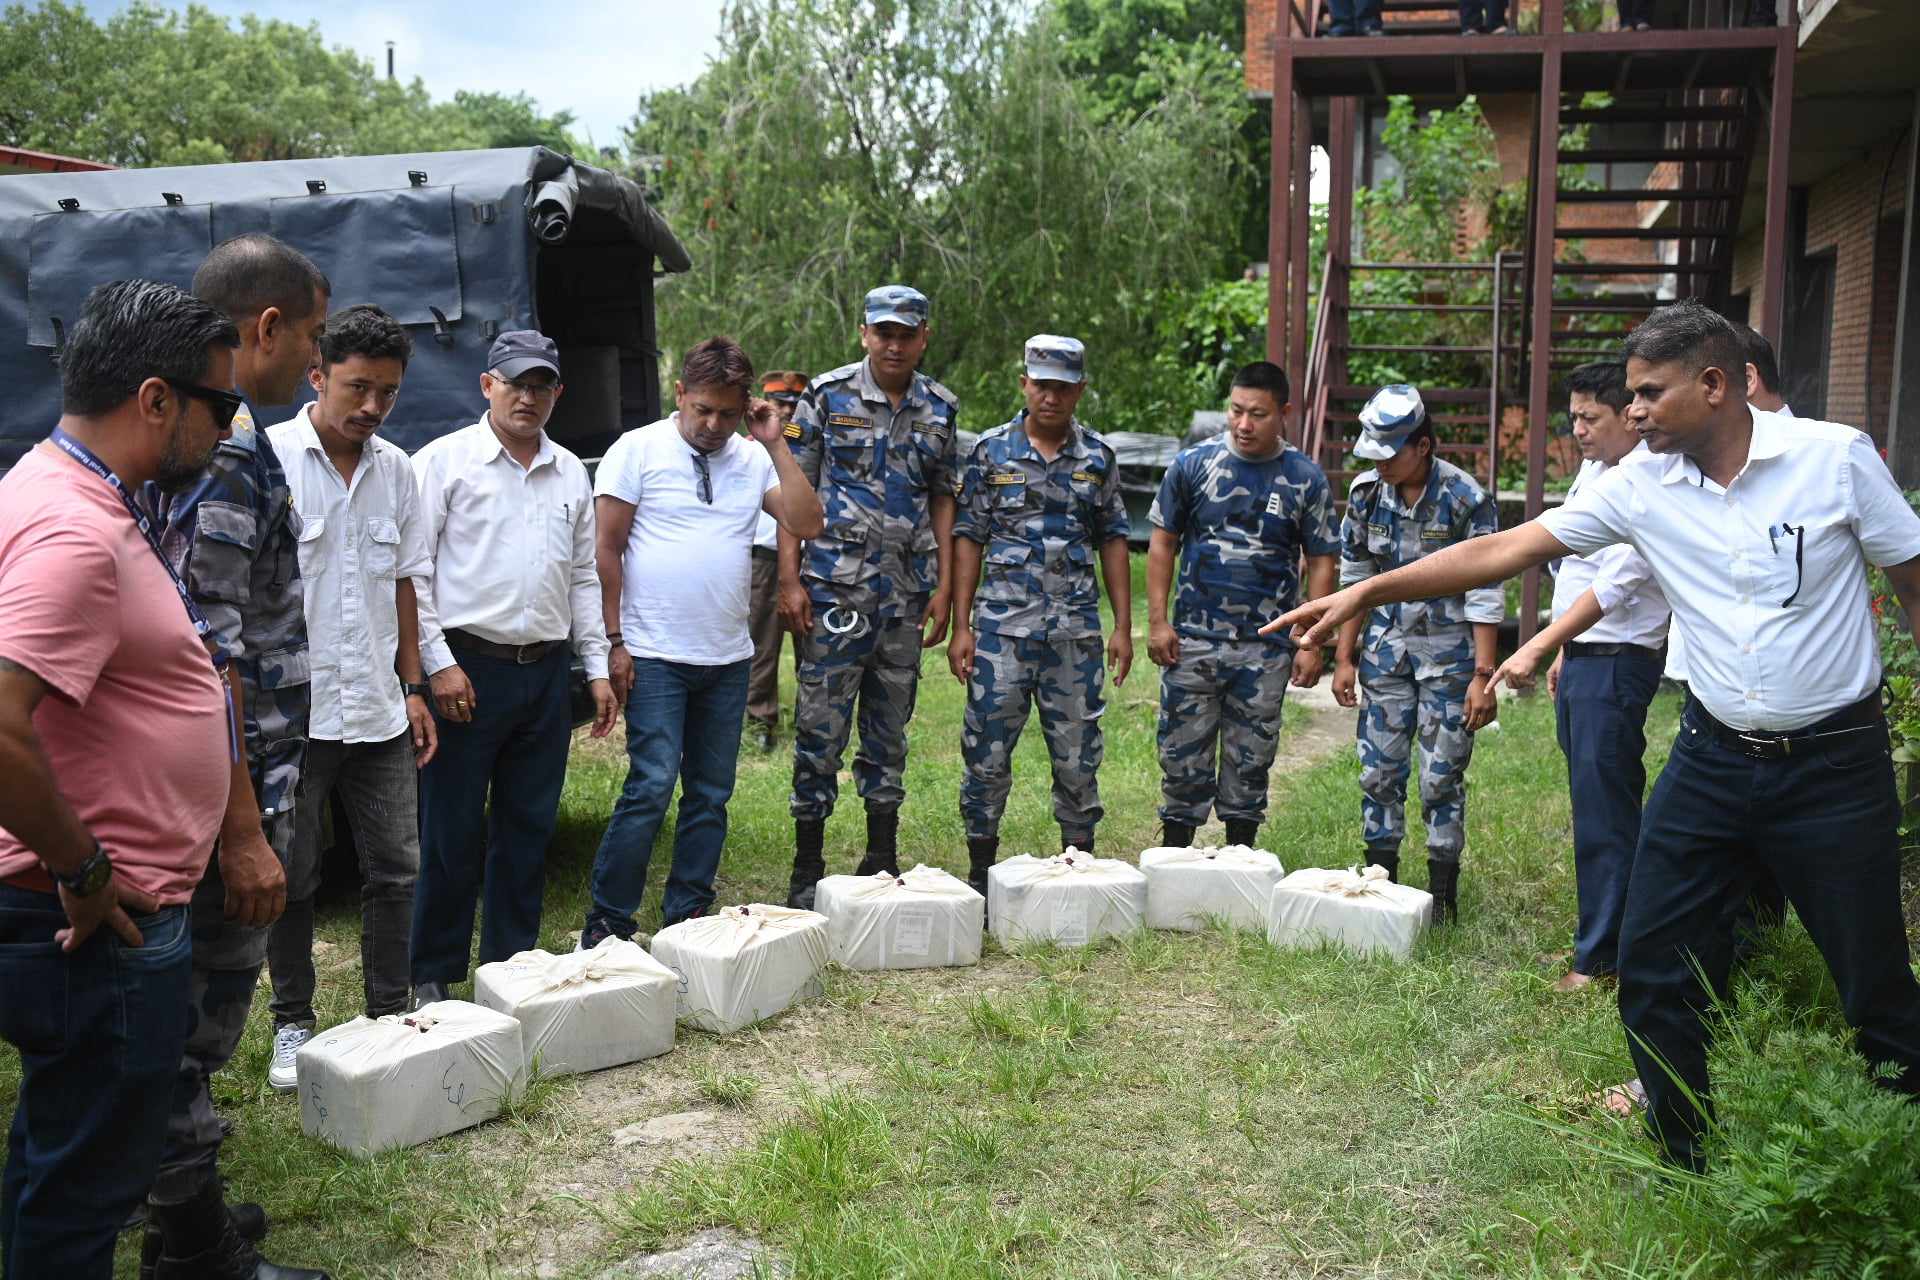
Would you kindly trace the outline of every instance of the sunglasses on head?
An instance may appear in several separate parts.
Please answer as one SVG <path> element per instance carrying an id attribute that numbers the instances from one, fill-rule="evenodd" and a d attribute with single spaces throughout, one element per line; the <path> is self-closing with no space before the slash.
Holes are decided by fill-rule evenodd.
<path id="1" fill-rule="evenodd" d="M 218 426 L 223 430 L 229 429 L 235 417 L 244 404 L 244 398 L 233 392 L 166 377 L 166 383 L 184 396 L 204 401 L 209 405 Z"/>

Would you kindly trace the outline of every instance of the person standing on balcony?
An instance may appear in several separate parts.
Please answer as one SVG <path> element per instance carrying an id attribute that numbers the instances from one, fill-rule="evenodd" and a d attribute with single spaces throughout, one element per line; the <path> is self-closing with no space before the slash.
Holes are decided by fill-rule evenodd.
<path id="1" fill-rule="evenodd" d="M 1507 12 L 1508 0 L 1460 0 L 1459 9 L 1461 35 L 1506 34 L 1509 30 Z"/>
<path id="2" fill-rule="evenodd" d="M 1618 20 L 1618 28 L 1622 31 L 1646 31 L 1652 29 L 1657 0 L 1617 0 Z"/>
<path id="3" fill-rule="evenodd" d="M 1325 34 L 1335 37 L 1385 34 L 1382 19 L 1382 0 L 1328 0 L 1330 23 Z"/>
<path id="4" fill-rule="evenodd" d="M 1285 370 L 1262 360 L 1239 369 L 1230 388 L 1227 432 L 1181 453 L 1169 467 L 1152 506 L 1147 585 L 1150 657 L 1163 669 L 1158 736 L 1163 794 L 1163 844 L 1187 848 L 1214 809 L 1225 824 L 1227 844 L 1253 846 L 1267 807 L 1268 779 L 1277 751 L 1287 683 L 1311 688 L 1321 677 L 1324 654 L 1257 635 L 1259 625 L 1298 599 L 1300 557 L 1305 556 L 1310 594 L 1330 594 L 1336 580 L 1339 549 L 1328 482 L 1322 469 L 1282 437 L 1291 397 Z M 1181 579 L 1171 622 L 1167 613 L 1177 556 Z"/>
<path id="5" fill-rule="evenodd" d="M 1497 629 L 1504 616 L 1504 592 L 1498 584 L 1438 598 L 1391 605 L 1353 616 L 1339 632 L 1333 693 L 1343 707 L 1365 702 L 1357 727 L 1366 858 L 1397 880 L 1412 743 L 1417 735 L 1421 753 L 1420 783 L 1435 924 L 1457 919 L 1457 888 L 1465 835 L 1465 782 L 1474 732 L 1494 719 L 1498 705 L 1488 683 L 1497 662 Z M 1496 532 L 1495 502 L 1471 475 L 1435 455 L 1436 434 L 1417 388 L 1398 383 L 1379 389 L 1361 412 L 1362 432 L 1353 453 L 1377 464 L 1353 479 L 1342 525 L 1340 583 L 1348 588 L 1460 542 Z"/>

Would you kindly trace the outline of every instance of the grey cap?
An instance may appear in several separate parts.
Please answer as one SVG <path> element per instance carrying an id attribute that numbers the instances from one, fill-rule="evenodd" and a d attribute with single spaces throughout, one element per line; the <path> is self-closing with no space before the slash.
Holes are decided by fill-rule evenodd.
<path id="1" fill-rule="evenodd" d="M 1360 458 L 1373 461 L 1383 461 L 1391 458 L 1404 446 L 1409 436 L 1427 419 L 1424 404 L 1418 389 L 1408 384 L 1391 384 L 1378 389 L 1359 414 L 1363 431 L 1353 446 L 1353 453 Z"/>
<path id="2" fill-rule="evenodd" d="M 916 289 L 902 285 L 885 285 L 872 290 L 866 295 L 864 302 L 864 322 L 867 326 L 882 323 L 895 323 L 914 328 L 925 326 L 929 322 L 930 304 L 926 296 Z"/>
<path id="3" fill-rule="evenodd" d="M 1084 345 L 1078 339 L 1041 333 L 1030 338 L 1024 348 L 1025 374 L 1029 379 L 1078 383 L 1086 382 Z"/>
<path id="4" fill-rule="evenodd" d="M 516 378 L 531 369 L 542 368 L 550 370 L 558 380 L 561 375 L 557 347 L 552 340 L 533 329 L 502 332 L 494 341 L 489 351 L 487 368 L 507 378 Z"/>

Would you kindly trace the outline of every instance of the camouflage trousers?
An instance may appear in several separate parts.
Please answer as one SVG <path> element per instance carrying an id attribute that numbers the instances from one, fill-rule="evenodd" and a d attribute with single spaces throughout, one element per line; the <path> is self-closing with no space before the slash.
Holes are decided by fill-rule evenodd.
<path id="1" fill-rule="evenodd" d="M 217 850 L 191 900 L 192 960 L 189 1026 L 167 1122 L 165 1147 L 152 1192 L 157 1201 L 172 1204 L 191 1197 L 214 1172 L 225 1129 L 210 1097 L 209 1078 L 231 1060 L 245 1030 L 256 986 L 265 960 L 270 927 L 243 926 L 224 917 L 225 887 L 220 877 Z M 267 838 L 285 867 L 293 834 L 294 812 L 287 808 L 263 819 Z"/>
<path id="2" fill-rule="evenodd" d="M 1016 637 L 985 631 L 977 633 L 977 648 L 963 721 L 962 753 L 965 770 L 960 790 L 960 808 L 968 839 L 997 836 L 1012 784 L 1011 760 L 1031 708 L 1037 706 L 1052 767 L 1053 812 L 1066 841 L 1089 843 L 1103 814 L 1096 777 L 1105 751 L 1100 719 L 1104 712 L 1104 649 L 1101 637 L 1068 638 Z"/>
<path id="3" fill-rule="evenodd" d="M 1405 836 L 1404 812 L 1412 746 L 1417 732 L 1421 757 L 1419 786 L 1430 860 L 1458 863 L 1465 843 L 1465 780 L 1474 740 L 1464 727 L 1466 693 L 1472 670 L 1416 675 L 1406 659 L 1388 673 L 1363 667 L 1361 681 L 1363 700 L 1357 728 L 1358 757 L 1361 764 L 1363 839 L 1368 848 L 1397 852 Z"/>
<path id="4" fill-rule="evenodd" d="M 859 613 L 860 626 L 838 635 L 824 626 L 828 609 L 815 605 L 812 631 L 798 643 L 794 771 L 789 811 L 796 820 L 824 820 L 834 810 L 838 791 L 838 772 L 857 712 L 860 742 L 853 765 L 857 791 L 870 809 L 897 810 L 905 798 L 903 778 L 907 752 L 907 727 L 915 706 L 920 673 L 923 600 L 890 619 Z"/>
<path id="5" fill-rule="evenodd" d="M 1278 748 L 1283 702 L 1291 675 L 1292 645 L 1264 640 L 1210 640 L 1181 636 L 1179 662 L 1161 673 L 1158 747 L 1163 797 L 1160 819 L 1200 827 L 1214 809 L 1222 820 L 1264 820 L 1268 799 L 1268 780 Z"/>

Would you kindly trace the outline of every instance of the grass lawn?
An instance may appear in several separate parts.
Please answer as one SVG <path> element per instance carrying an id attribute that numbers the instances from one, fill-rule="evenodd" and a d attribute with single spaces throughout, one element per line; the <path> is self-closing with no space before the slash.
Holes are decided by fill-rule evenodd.
<path id="1" fill-rule="evenodd" d="M 366 1162 L 337 1155 L 300 1136 L 296 1105 L 264 1088 L 270 1033 L 262 997 L 235 1065 L 216 1081 L 216 1098 L 235 1125 L 223 1162 L 237 1198 L 263 1200 L 275 1220 L 270 1255 L 349 1277 L 595 1276 L 618 1260 L 719 1224 L 750 1233 L 792 1260 L 797 1275 L 957 1277 L 1472 1276 L 1719 1277 L 1808 1274 L 1781 1223 L 1809 1203 L 1827 1215 L 1801 1235 L 1887 1226 L 1871 1247 L 1920 1247 L 1913 1161 L 1920 1128 L 1865 1083 L 1865 1069 L 1838 1047 L 1833 993 L 1797 924 L 1782 931 L 1744 989 L 1721 1060 L 1730 1170 L 1828 1171 L 1823 1142 L 1840 1144 L 1830 1180 L 1734 1204 L 1730 1183 L 1671 1186 L 1649 1174 L 1633 1127 L 1595 1114 L 1582 1095 L 1630 1074 L 1609 990 L 1556 997 L 1538 954 L 1566 946 L 1574 913 L 1565 776 L 1544 698 L 1507 703 L 1498 732 L 1482 734 L 1473 767 L 1461 927 L 1428 937 L 1408 963 L 1276 950 L 1251 933 L 1143 934 L 1084 952 L 989 950 L 979 968 L 898 975 L 829 974 L 827 998 L 731 1038 L 682 1030 L 673 1054 L 592 1076 L 540 1083 L 505 1121 Z M 1280 775 L 1263 841 L 1292 867 L 1345 865 L 1358 850 L 1357 766 L 1347 750 L 1323 750 L 1347 727 L 1319 717 L 1320 759 Z M 932 654 L 914 725 L 902 858 L 965 868 L 957 804 L 961 692 Z M 1155 678 L 1138 621 L 1140 670 L 1109 702 L 1101 853 L 1128 856 L 1153 843 Z M 548 878 L 544 946 L 564 950 L 581 921 L 591 855 L 625 767 L 615 748 L 579 742 Z M 788 759 L 744 754 L 720 892 L 722 902 L 781 900 L 789 862 Z M 357 906 L 348 889 L 327 898 L 321 960 L 323 1021 L 347 1019 L 359 1004 Z M 1056 848 L 1040 734 L 1032 725 L 1019 753 L 1003 853 Z M 863 831 L 850 782 L 828 833 L 830 870 L 851 870 Z M 1650 771 L 1664 756 L 1678 708 L 1669 695 L 1654 706 Z M 654 926 L 665 852 L 655 863 L 643 927 Z M 11 1104 L 13 1060 L 0 1060 L 0 1100 Z M 1841 1274 L 1860 1274 L 1854 1254 L 1834 1253 Z M 1768 1157 L 1762 1139 L 1799 1141 Z"/>

